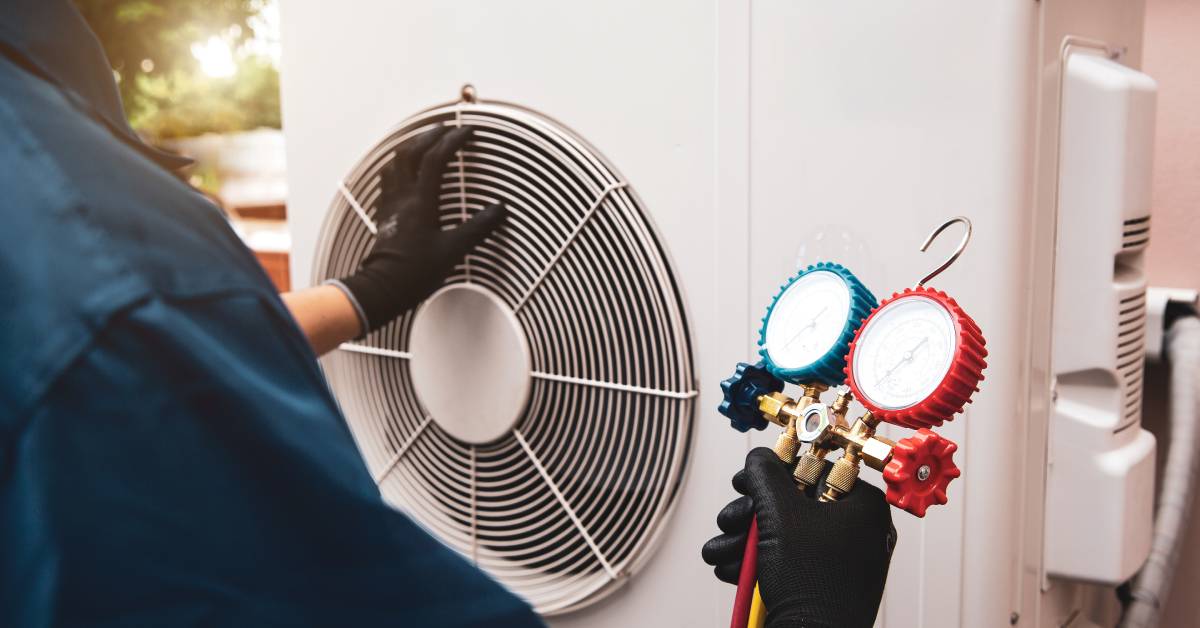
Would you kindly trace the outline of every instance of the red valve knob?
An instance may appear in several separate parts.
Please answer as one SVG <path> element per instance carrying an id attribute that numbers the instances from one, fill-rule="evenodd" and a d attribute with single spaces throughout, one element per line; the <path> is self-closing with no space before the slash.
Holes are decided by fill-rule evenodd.
<path id="1" fill-rule="evenodd" d="M 888 487 L 886 498 L 889 503 L 918 517 L 923 517 L 928 507 L 947 503 L 946 489 L 952 480 L 962 473 L 952 460 L 957 447 L 955 443 L 923 427 L 913 436 L 902 439 L 894 446 L 891 459 L 884 469 L 883 475 Z"/>

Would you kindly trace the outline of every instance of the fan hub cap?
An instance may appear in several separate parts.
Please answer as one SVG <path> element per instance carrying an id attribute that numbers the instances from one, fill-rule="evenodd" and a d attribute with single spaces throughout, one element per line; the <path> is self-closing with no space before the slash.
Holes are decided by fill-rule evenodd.
<path id="1" fill-rule="evenodd" d="M 457 440 L 471 444 L 486 444 L 508 435 L 524 412 L 531 386 L 529 345 L 512 309 L 491 291 L 472 284 L 453 284 L 440 289 L 424 303 L 415 315 L 410 340 L 412 379 L 418 399 L 437 425 Z"/>

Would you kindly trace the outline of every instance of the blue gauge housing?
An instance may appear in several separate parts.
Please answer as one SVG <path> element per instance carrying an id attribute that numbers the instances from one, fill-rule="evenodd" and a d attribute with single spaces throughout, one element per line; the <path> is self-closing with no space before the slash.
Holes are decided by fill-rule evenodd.
<path id="1" fill-rule="evenodd" d="M 878 304 L 874 296 L 854 274 L 840 264 L 829 262 L 820 262 L 809 266 L 787 280 L 772 300 L 762 321 L 758 342 L 764 365 L 770 373 L 781 379 L 795 384 L 817 383 L 833 386 L 842 384 L 845 379 L 846 358 L 855 333 L 863 321 Z M 774 363 L 766 347 L 767 325 L 779 300 L 792 285 L 806 275 L 820 271 L 829 272 L 841 278 L 848 288 L 850 301 L 847 319 L 837 339 L 826 353 L 814 361 L 804 366 L 784 368 Z"/>

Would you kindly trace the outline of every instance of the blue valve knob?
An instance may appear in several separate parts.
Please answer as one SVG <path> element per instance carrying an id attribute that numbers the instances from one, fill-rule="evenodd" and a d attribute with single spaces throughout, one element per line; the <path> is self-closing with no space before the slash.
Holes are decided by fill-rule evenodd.
<path id="1" fill-rule="evenodd" d="M 781 392 L 784 387 L 784 381 L 774 376 L 760 362 L 754 365 L 747 363 L 739 363 L 733 376 L 721 382 L 723 400 L 717 409 L 720 413 L 730 419 L 731 426 L 740 432 L 746 432 L 750 429 L 761 430 L 767 426 L 767 421 L 758 409 L 758 397 L 775 392 Z"/>

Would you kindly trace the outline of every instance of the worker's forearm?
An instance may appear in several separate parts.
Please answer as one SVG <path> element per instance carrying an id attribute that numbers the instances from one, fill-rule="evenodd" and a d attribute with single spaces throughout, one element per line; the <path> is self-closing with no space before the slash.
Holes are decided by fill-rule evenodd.
<path id="1" fill-rule="evenodd" d="M 356 337 L 361 334 L 361 324 L 359 316 L 353 304 L 341 289 L 333 285 L 323 285 L 280 295 L 301 328 L 315 352 L 320 356 L 341 344 Z"/>

